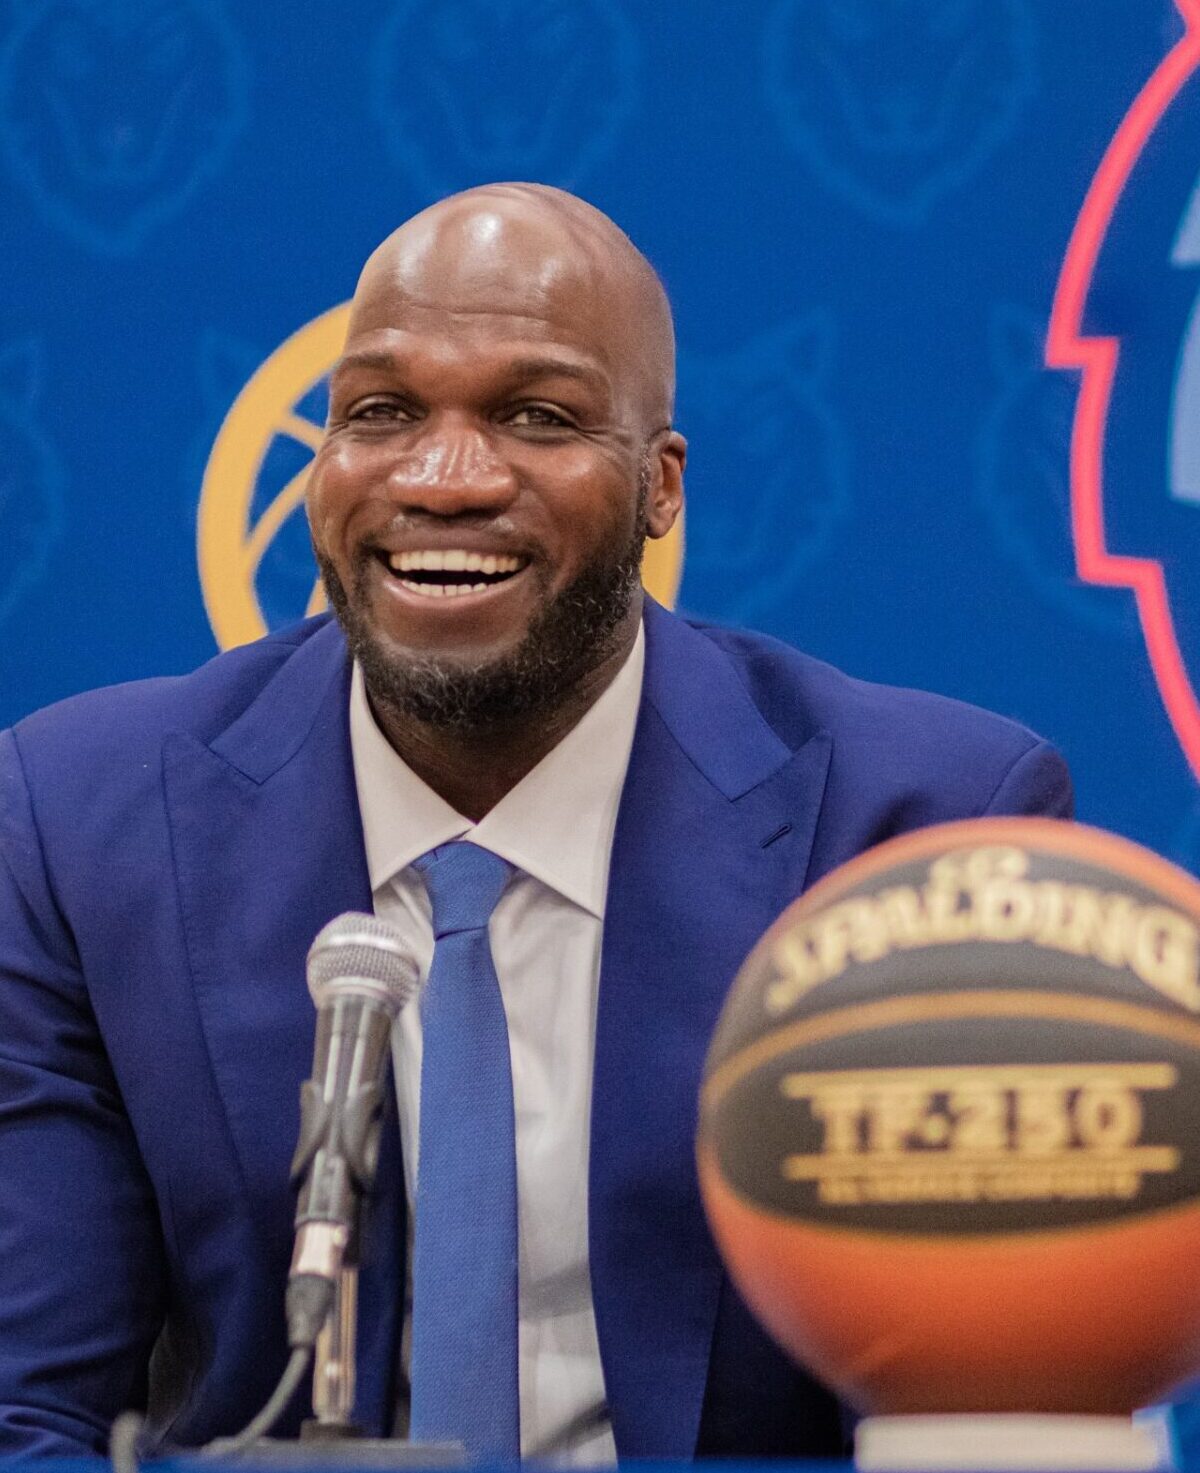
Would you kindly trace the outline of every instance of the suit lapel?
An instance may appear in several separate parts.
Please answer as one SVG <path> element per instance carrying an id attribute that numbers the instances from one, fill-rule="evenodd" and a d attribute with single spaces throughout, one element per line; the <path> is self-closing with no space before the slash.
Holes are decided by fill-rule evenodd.
<path id="1" fill-rule="evenodd" d="M 693 1156 L 697 1098 L 705 1052 L 731 979 L 755 941 L 803 885 L 828 767 L 829 739 L 816 731 L 793 753 L 763 721 L 728 659 L 712 641 L 648 604 L 645 688 L 616 829 L 605 923 L 598 1008 L 590 1176 L 590 1264 L 601 1351 L 618 1452 L 623 1457 L 691 1458 L 695 1450 L 722 1270 L 703 1220 Z"/>
<path id="2" fill-rule="evenodd" d="M 706 637 L 648 604 L 645 689 L 614 840 L 598 1006 L 589 1206 L 591 1270 L 601 1353 L 620 1455 L 691 1457 L 699 1424 L 722 1269 L 703 1222 L 693 1159 L 696 1102 L 704 1054 L 729 983 L 754 941 L 803 885 L 829 758 L 829 739 L 815 731 L 794 753 L 765 725 L 726 656 Z M 180 733 L 164 746 L 164 774 L 185 937 L 201 1023 L 253 1218 L 280 1288 L 290 1250 L 292 1222 L 279 1205 L 298 1123 L 298 1086 L 310 1069 L 314 1018 L 304 979 L 304 954 L 320 926 L 344 909 L 372 909 L 348 738 L 346 649 L 331 623 L 290 654 L 247 710 L 209 744 Z M 403 1198 L 394 1112 L 389 1112 L 360 1300 L 358 1412 L 365 1424 L 381 1431 L 390 1415 L 403 1280 Z"/>
<path id="3" fill-rule="evenodd" d="M 168 739 L 164 753 L 165 782 L 185 936 L 202 1027 L 255 1224 L 280 1291 L 291 1247 L 291 1214 L 279 1208 L 298 1128 L 298 1087 L 311 1068 L 315 1016 L 304 979 L 306 950 L 320 927 L 343 910 L 372 908 L 348 735 L 348 668 L 340 632 L 329 623 L 289 655 L 246 711 L 209 745 L 182 733 Z M 360 1299 L 360 1409 L 373 1421 L 389 1400 L 398 1302 L 397 1244 L 402 1244 L 397 1137 L 393 1117 L 385 1129 L 372 1234 L 380 1236 L 363 1276 Z"/>

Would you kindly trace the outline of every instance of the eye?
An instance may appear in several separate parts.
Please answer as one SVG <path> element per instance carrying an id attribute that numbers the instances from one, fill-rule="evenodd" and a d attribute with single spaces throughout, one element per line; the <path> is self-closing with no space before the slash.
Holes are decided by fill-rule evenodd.
<path id="1" fill-rule="evenodd" d="M 572 428 L 572 423 L 568 417 L 560 411 L 544 404 L 530 404 L 521 406 L 507 417 L 506 423 L 517 428 Z"/>
<path id="2" fill-rule="evenodd" d="M 345 420 L 350 421 L 387 422 L 395 420 L 407 420 L 412 417 L 402 404 L 393 399 L 383 398 L 374 398 L 358 401 L 350 406 L 345 413 Z"/>

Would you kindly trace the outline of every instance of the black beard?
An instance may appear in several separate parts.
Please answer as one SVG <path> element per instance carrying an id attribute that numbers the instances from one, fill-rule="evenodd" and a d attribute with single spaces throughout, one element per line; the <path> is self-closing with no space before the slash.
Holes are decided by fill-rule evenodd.
<path id="1" fill-rule="evenodd" d="M 490 662 L 471 664 L 450 659 L 412 655 L 400 659 L 386 653 L 363 621 L 360 610 L 367 605 L 369 554 L 364 554 L 355 581 L 355 597 L 352 602 L 328 557 L 315 552 L 330 604 L 345 634 L 351 654 L 361 663 L 367 690 L 376 707 L 440 730 L 478 732 L 556 710 L 589 674 L 613 654 L 619 643 L 619 632 L 640 587 L 641 565 L 646 532 L 644 478 L 639 476 L 638 510 L 633 536 L 617 554 L 592 563 L 558 595 L 544 603 L 515 650 Z M 538 577 L 545 592 L 545 571 L 531 567 L 530 576 Z"/>

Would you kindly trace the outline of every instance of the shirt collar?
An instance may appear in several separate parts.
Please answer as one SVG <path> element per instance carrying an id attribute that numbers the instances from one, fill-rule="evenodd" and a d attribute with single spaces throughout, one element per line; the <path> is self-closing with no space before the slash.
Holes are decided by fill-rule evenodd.
<path id="1" fill-rule="evenodd" d="M 640 625 L 634 646 L 615 678 L 569 733 L 477 824 L 472 824 L 421 780 L 393 749 L 374 719 L 358 662 L 353 669 L 349 711 L 351 746 L 370 882 L 376 892 L 430 848 L 464 837 L 492 851 L 600 919 L 604 914 L 612 840 L 640 702 L 644 665 L 644 635 Z"/>

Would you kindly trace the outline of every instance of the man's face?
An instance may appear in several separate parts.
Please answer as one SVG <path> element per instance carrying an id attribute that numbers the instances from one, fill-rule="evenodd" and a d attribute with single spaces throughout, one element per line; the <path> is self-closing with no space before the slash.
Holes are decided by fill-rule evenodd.
<path id="1" fill-rule="evenodd" d="M 656 480 L 656 438 L 638 411 L 636 376 L 626 368 L 597 283 L 571 254 L 514 229 L 502 214 L 477 213 L 474 223 L 449 235 L 431 232 L 363 278 L 343 358 L 333 373 L 327 435 L 313 465 L 307 500 L 314 543 L 334 605 L 368 673 L 401 703 L 414 678 L 436 689 L 463 682 L 478 694 L 493 674 L 540 663 L 549 686 L 576 679 L 632 635 L 640 609 L 637 578 L 649 485 Z M 521 695 L 501 678 L 497 694 L 532 706 L 555 697 L 553 688 Z M 662 516 L 650 513 L 651 529 L 658 536 Z M 418 701 L 414 712 L 438 719 Z"/>

